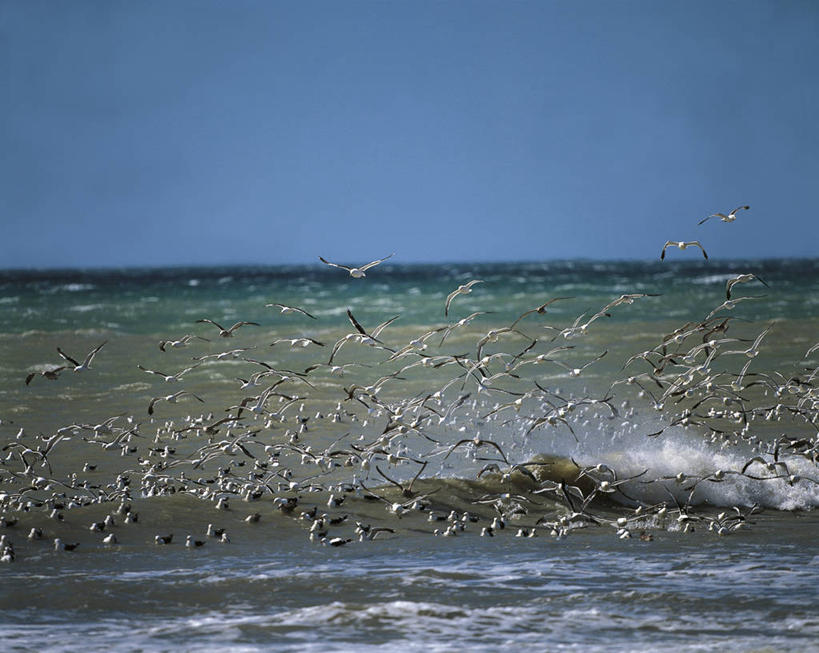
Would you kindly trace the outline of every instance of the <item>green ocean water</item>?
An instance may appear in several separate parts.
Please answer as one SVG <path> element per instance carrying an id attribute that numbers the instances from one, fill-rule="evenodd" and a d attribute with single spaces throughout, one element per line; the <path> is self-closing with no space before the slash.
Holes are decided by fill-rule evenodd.
<path id="1" fill-rule="evenodd" d="M 544 649 L 816 650 L 819 476 L 816 463 L 818 350 L 807 353 L 819 340 L 819 260 L 736 261 L 565 262 L 378 266 L 360 280 L 323 266 L 0 272 L 0 442 L 4 445 L 0 497 L 16 559 L 0 567 L 1 627 L 11 648 L 71 649 L 80 636 L 91 649 L 273 649 L 358 650 L 377 647 L 496 650 L 517 643 Z M 544 488 L 560 479 L 556 467 L 572 459 L 582 467 L 603 464 L 614 473 L 589 471 L 582 483 L 599 487 L 587 511 L 599 521 L 560 529 L 558 521 L 582 500 L 556 490 L 531 496 L 533 480 L 510 466 L 541 460 Z M 682 359 L 704 340 L 700 330 L 646 359 L 632 356 L 654 349 L 684 324 L 701 325 L 716 308 L 708 324 L 728 327 L 707 337 L 726 340 Z M 348 518 L 325 536 L 353 540 L 338 549 L 310 539 L 311 520 L 298 518 L 301 508 Z M 201 430 L 282 378 L 261 415 L 250 413 L 210 434 Z M 56 347 L 77 359 L 104 342 L 89 371 L 62 370 L 53 382 L 36 373 L 64 364 Z M 332 346 L 354 330 L 348 309 L 367 333 L 394 317 L 373 346 L 349 339 L 328 366 Z M 412 497 L 429 505 L 398 515 L 388 509 L 417 474 Z M 118 544 L 107 547 L 89 525 L 114 512 Z M 475 516 L 456 537 L 434 536 L 446 529 L 449 512 Z M 390 529 L 371 541 L 357 541 L 356 521 Z M 222 546 L 203 532 L 209 522 L 229 529 L 231 543 Z M 727 281 L 745 272 L 757 277 L 732 288 L 735 306 L 725 306 Z M 445 316 L 446 295 L 471 279 L 481 280 L 469 294 L 457 295 Z M 289 516 L 276 509 L 276 497 L 296 497 L 301 507 Z M 187 347 L 161 352 L 158 342 L 195 334 Z M 255 386 L 241 387 L 263 364 L 278 370 Z M 177 383 L 167 383 L 137 366 L 169 374 L 193 366 Z M 205 317 L 226 326 L 255 321 L 223 339 Z M 727 513 L 742 516 L 742 527 L 716 534 Z M 34 452 L 58 432 L 64 435 L 44 460 Z M 315 317 L 281 313 L 268 302 L 299 306 Z M 646 295 L 611 308 L 578 329 L 624 293 Z M 509 527 L 480 538 L 495 516 L 503 516 Z M 438 328 L 425 342 L 393 361 L 392 354 Z M 301 336 L 323 343 L 302 347 L 273 341 Z M 633 478 L 612 494 L 599 489 L 600 482 Z M 117 509 L 127 502 L 141 521 L 128 525 Z M 75 552 L 54 551 L 53 538 L 81 544 Z M 206 543 L 193 551 L 183 547 L 187 533 Z M 522 313 L 561 297 L 505 331 Z M 679 352 L 661 371 L 653 369 L 668 350 Z M 181 389 L 191 393 L 172 404 L 161 398 Z M 156 546 L 154 536 L 173 532 L 172 545 Z M 113 417 L 111 433 L 88 429 Z M 44 540 L 27 540 L 30 528 L 42 528 Z M 742 354 L 763 333 L 755 357 Z M 242 500 L 246 488 L 259 489 L 256 501 Z M 230 511 L 215 510 L 220 497 L 229 498 Z M 346 497 L 342 506 L 328 506 L 332 494 Z M 514 537 L 521 527 L 539 538 Z M 50 518 L 56 500 L 63 521 Z M 627 538 L 617 519 L 627 518 Z"/>

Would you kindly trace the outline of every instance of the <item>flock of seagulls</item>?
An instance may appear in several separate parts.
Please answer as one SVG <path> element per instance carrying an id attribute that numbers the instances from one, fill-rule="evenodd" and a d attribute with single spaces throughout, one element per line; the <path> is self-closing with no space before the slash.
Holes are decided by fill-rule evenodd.
<path id="1" fill-rule="evenodd" d="M 661 252 L 660 259 L 664 260 L 667 248 L 670 247 L 676 247 L 682 251 L 690 247 L 698 248 L 701 252 L 705 260 L 708 260 L 708 254 L 699 240 L 687 241 L 673 241 L 669 240 L 664 245 Z M 728 214 L 718 213 L 714 213 L 699 221 L 697 225 L 702 225 L 710 219 L 715 217 L 726 223 L 734 222 L 739 211 L 751 209 L 749 205 L 743 205 L 734 209 Z"/>
<path id="2" fill-rule="evenodd" d="M 716 515 L 698 505 L 697 494 L 715 483 L 757 483 L 809 488 L 819 486 L 819 408 L 818 367 L 787 374 L 750 369 L 776 325 L 728 338 L 726 331 L 742 330 L 724 312 L 748 297 L 730 297 L 735 285 L 756 281 L 769 285 L 752 272 L 728 280 L 725 301 L 706 316 L 662 336 L 654 346 L 629 358 L 604 394 L 558 389 L 550 379 L 569 383 L 584 376 L 609 354 L 557 339 L 581 339 L 624 307 L 659 296 L 653 293 L 624 293 L 562 328 L 539 322 L 553 303 L 571 298 L 554 296 L 487 332 L 471 322 L 493 311 L 478 311 L 402 340 L 392 336 L 396 315 L 369 329 L 347 308 L 350 331 L 330 345 L 303 333 L 276 339 L 268 346 L 288 345 L 299 369 L 286 369 L 248 355 L 258 344 L 192 357 L 195 362 L 172 374 L 136 364 L 137 369 L 165 383 L 182 384 L 206 369 L 237 363 L 247 368 L 231 405 L 216 405 L 188 389 L 152 397 L 143 414 L 121 413 L 96 424 L 74 423 L 59 427 L 49 436 L 20 430 L 3 448 L 0 464 L 0 528 L 26 524 L 30 544 L 51 539 L 56 552 L 77 551 L 79 544 L 65 540 L 66 521 L 75 524 L 86 514 L 106 512 L 87 527 L 92 546 L 121 547 L 129 543 L 128 525 L 140 522 L 136 504 L 148 511 L 152 497 L 182 494 L 197 498 L 237 528 L 286 518 L 303 527 L 309 540 L 332 546 L 399 536 L 402 526 L 444 537 L 470 531 L 496 537 L 507 524 L 516 524 L 518 537 L 534 537 L 539 531 L 563 538 L 579 528 L 608 527 L 619 537 L 651 541 L 659 530 L 691 531 L 698 526 L 722 536 L 750 526 L 759 506 L 738 505 Z M 672 475 L 527 453 L 533 435 L 547 430 L 571 436 L 615 427 L 622 432 L 657 438 L 670 429 L 695 429 L 717 445 L 750 448 L 753 454 L 734 468 L 717 467 Z M 103 341 L 80 362 L 56 348 L 66 364 L 26 375 L 26 386 L 38 375 L 54 382 L 65 369 L 87 373 L 105 345 Z M 212 541 L 230 543 L 225 527 L 208 523 L 207 532 L 185 534 L 185 547 L 196 549 Z M 69 447 L 89 453 L 82 472 L 61 473 L 60 452 Z M 162 354 L 212 341 L 191 333 L 158 342 Z M 207 411 L 158 417 L 159 406 L 186 400 L 206 404 Z M 446 471 L 474 468 L 473 492 L 464 498 Z M 240 328 L 262 324 L 240 320 L 227 329 L 209 317 L 195 321 L 218 328 L 220 338 L 236 337 Z M 770 441 L 756 435 L 758 425 L 777 421 L 793 430 Z M 394 254 L 356 268 L 319 260 L 357 279 Z M 318 318 L 299 307 L 269 302 L 297 323 Z M 448 293 L 443 308 L 447 319 L 455 299 L 483 281 L 474 279 Z M 407 397 L 401 386 L 414 374 L 425 374 L 424 392 Z M 12 562 L 19 551 L 5 532 L 0 543 L 0 560 Z M 174 546 L 174 532 L 160 532 L 150 539 L 158 546 Z M 373 525 L 373 505 L 383 505 L 386 525 Z M 702 247 L 699 242 L 668 242 L 666 247 Z M 710 215 L 731 223 L 742 205 L 727 215 Z M 817 342 L 804 354 L 807 360 L 819 347 Z"/>

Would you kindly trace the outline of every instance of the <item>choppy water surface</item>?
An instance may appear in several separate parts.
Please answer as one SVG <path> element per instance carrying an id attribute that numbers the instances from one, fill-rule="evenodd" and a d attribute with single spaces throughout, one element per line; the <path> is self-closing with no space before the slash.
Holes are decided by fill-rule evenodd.
<path id="1" fill-rule="evenodd" d="M 363 649 L 398 645 L 412 650 L 495 649 L 522 643 L 539 649 L 819 650 L 819 523 L 818 416 L 819 264 L 815 260 L 659 264 L 570 262 L 539 264 L 408 266 L 383 264 L 358 281 L 326 267 L 0 272 L 0 499 L 6 563 L 0 566 L 0 625 L 7 648 L 96 649 Z M 50 380 L 39 373 L 67 365 L 55 348 L 80 361 L 104 341 L 89 370 L 61 369 Z M 224 339 L 203 317 L 220 323 L 251 322 Z M 446 295 L 473 278 L 483 281 L 457 296 L 444 316 Z M 317 319 L 264 306 L 274 302 L 301 307 Z M 726 307 L 726 283 L 744 272 L 758 276 L 734 285 Z M 229 543 L 205 534 L 208 524 L 227 531 Z M 170 375 L 192 367 L 173 383 L 136 366 Z M 194 334 L 185 348 L 157 344 Z M 73 551 L 55 551 L 54 539 L 79 546 Z M 368 341 L 347 317 L 348 310 L 374 341 Z M 89 528 L 108 516 L 113 519 L 100 533 Z M 291 343 L 280 340 L 299 336 L 323 343 Z M 155 544 L 155 537 L 174 534 L 170 544 Z M 542 312 L 523 313 L 559 297 Z M 204 545 L 186 549 L 187 534 Z M 163 398 L 185 389 L 175 404 Z M 624 294 L 643 295 L 613 305 Z"/>

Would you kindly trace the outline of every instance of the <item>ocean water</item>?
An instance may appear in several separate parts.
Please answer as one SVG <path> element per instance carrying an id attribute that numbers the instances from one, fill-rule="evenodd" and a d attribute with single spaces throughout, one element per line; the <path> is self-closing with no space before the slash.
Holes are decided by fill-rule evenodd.
<path id="1" fill-rule="evenodd" d="M 0 628 L 5 650 L 205 650 L 219 646 L 235 650 L 497 650 L 520 644 L 539 650 L 819 650 L 819 392 L 819 260 L 727 261 L 656 261 L 420 265 L 381 264 L 360 280 L 327 266 L 191 268 L 131 270 L 0 271 L 0 554 Z M 89 368 L 76 373 L 56 349 L 79 362 L 101 345 Z M 472 279 L 481 281 L 453 299 L 445 316 L 447 295 Z M 754 274 L 731 288 L 732 304 L 726 305 L 726 283 L 741 274 Z M 208 525 L 227 531 L 228 543 L 207 535 Z M 207 318 L 227 327 L 246 321 L 227 338 Z M 270 303 L 299 307 L 309 313 L 283 313 Z M 183 348 L 158 344 L 192 336 Z M 54 539 L 79 547 L 57 551 Z M 50 379 L 40 373 L 63 366 Z M 185 547 L 187 535 L 202 546 Z"/>

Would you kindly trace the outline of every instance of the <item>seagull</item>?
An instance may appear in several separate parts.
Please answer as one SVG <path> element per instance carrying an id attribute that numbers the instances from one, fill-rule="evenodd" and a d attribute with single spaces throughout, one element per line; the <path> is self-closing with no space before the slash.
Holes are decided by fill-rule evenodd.
<path id="1" fill-rule="evenodd" d="M 484 440 L 477 435 L 472 438 L 465 438 L 452 445 L 442 460 L 446 460 L 453 451 L 462 445 L 469 444 L 473 445 L 476 449 L 482 446 L 490 446 L 495 448 L 499 453 L 506 464 L 510 464 L 501 447 L 496 442 L 489 440 Z"/>
<path id="2" fill-rule="evenodd" d="M 91 369 L 91 363 L 96 355 L 108 341 L 105 341 L 88 353 L 83 362 L 81 363 L 69 356 L 59 347 L 56 348 L 60 356 L 69 363 L 74 366 L 73 369 L 74 372 L 80 372 Z"/>
<path id="3" fill-rule="evenodd" d="M 206 542 L 199 540 L 194 540 L 189 533 L 186 537 L 185 547 L 190 548 L 195 548 L 203 546 Z"/>
<path id="4" fill-rule="evenodd" d="M 342 269 L 347 270 L 352 278 L 362 278 L 366 276 L 365 271 L 379 264 L 395 255 L 395 253 L 393 253 L 381 259 L 376 260 L 359 267 L 350 267 L 330 262 L 319 255 L 319 259 L 328 266 L 336 267 Z"/>
<path id="5" fill-rule="evenodd" d="M 210 342 L 210 340 L 197 335 L 188 334 L 177 340 L 163 340 L 159 342 L 159 349 L 164 352 L 166 351 L 166 347 L 179 348 L 185 347 L 191 339 L 195 338 L 203 341 Z"/>
<path id="6" fill-rule="evenodd" d="M 683 250 L 690 246 L 695 246 L 700 248 L 702 252 L 705 259 L 708 259 L 707 253 L 702 246 L 699 241 L 690 241 L 686 242 L 682 241 L 677 242 L 673 241 L 667 241 L 662 250 L 660 259 L 663 260 L 665 256 L 665 252 L 668 246 L 673 246 L 677 247 L 681 250 Z"/>
<path id="7" fill-rule="evenodd" d="M 234 331 L 241 327 L 241 326 L 250 325 L 260 326 L 260 324 L 255 322 L 241 321 L 236 323 L 228 329 L 226 329 L 214 321 L 207 318 L 197 320 L 197 323 L 209 323 L 220 329 L 220 337 L 232 337 Z"/>
<path id="8" fill-rule="evenodd" d="M 301 308 L 282 304 L 278 303 L 270 303 L 264 305 L 267 307 L 275 307 L 279 308 L 282 314 L 297 313 L 301 313 L 312 319 L 317 319 L 317 318 L 305 310 Z"/>
<path id="9" fill-rule="evenodd" d="M 728 214 L 719 213 L 712 214 L 701 220 L 698 224 L 700 225 L 704 223 L 711 218 L 716 217 L 720 218 L 720 220 L 727 223 L 732 222 L 736 219 L 736 215 L 738 211 L 743 210 L 747 210 L 750 208 L 749 205 L 743 205 L 738 207 L 733 210 Z"/>
<path id="10" fill-rule="evenodd" d="M 251 347 L 239 348 L 221 352 L 192 358 L 192 360 L 201 361 L 210 360 L 212 359 L 217 360 L 238 359 L 242 353 L 256 348 L 255 346 Z"/>
<path id="11" fill-rule="evenodd" d="M 739 302 L 746 300 L 760 299 L 766 297 L 763 295 L 761 296 L 748 296 L 736 297 L 736 298 L 727 300 L 713 310 L 706 316 L 705 321 L 709 320 L 717 313 L 722 310 L 733 310 Z"/>
<path id="12" fill-rule="evenodd" d="M 534 313 L 543 314 L 547 312 L 546 309 L 550 304 L 557 301 L 564 300 L 573 299 L 573 297 L 556 297 L 546 302 L 535 308 L 526 311 L 519 316 L 510 326 L 511 329 L 519 322 L 527 316 Z"/>
<path id="13" fill-rule="evenodd" d="M 201 362 L 186 368 L 175 374 L 167 374 L 163 372 L 148 369 L 139 364 L 136 366 L 142 371 L 162 377 L 164 381 L 169 383 L 174 382 L 179 382 L 182 376 L 201 365 Z"/>
<path id="14" fill-rule="evenodd" d="M 574 368 L 560 360 L 550 360 L 555 364 L 566 369 L 571 377 L 578 377 L 588 367 L 601 359 L 607 355 L 608 351 L 607 349 L 592 360 L 578 368 Z"/>
<path id="15" fill-rule="evenodd" d="M 181 390 L 173 394 L 162 397 L 156 397 L 151 399 L 148 409 L 148 414 L 153 415 L 155 404 L 160 401 L 166 401 L 169 403 L 176 403 L 179 398 L 184 395 L 190 395 L 204 404 L 204 400 L 194 394 L 183 390 Z"/>
<path id="16" fill-rule="evenodd" d="M 472 286 L 478 283 L 482 283 L 482 280 L 472 280 L 467 283 L 460 285 L 456 290 L 450 293 L 447 297 L 445 307 L 445 316 L 448 316 L 448 311 L 451 303 L 455 296 L 462 294 L 467 294 L 471 292 Z"/>
<path id="17" fill-rule="evenodd" d="M 54 538 L 54 546 L 55 550 L 60 551 L 72 551 L 76 549 L 79 545 L 79 543 L 65 543 L 59 538 Z"/>
<path id="18" fill-rule="evenodd" d="M 305 348 L 311 344 L 324 347 L 326 345 L 310 337 L 296 337 L 294 338 L 279 338 L 270 343 L 270 347 L 283 343 L 289 343 L 292 349 L 298 347 Z"/>
<path id="19" fill-rule="evenodd" d="M 59 377 L 59 373 L 67 367 L 65 366 L 55 367 L 46 369 L 39 372 L 34 372 L 30 373 L 26 376 L 25 383 L 27 385 L 29 385 L 31 381 L 35 376 L 39 375 L 48 380 L 55 380 Z"/>
<path id="20" fill-rule="evenodd" d="M 769 286 L 763 279 L 752 273 L 741 274 L 727 281 L 726 286 L 726 299 L 731 300 L 731 288 L 738 283 L 742 283 L 752 281 L 754 278 L 767 287 Z"/>
<path id="21" fill-rule="evenodd" d="M 334 345 L 329 359 L 326 365 L 332 365 L 335 357 L 342 346 L 349 342 L 353 342 L 387 350 L 393 355 L 396 351 L 385 346 L 377 339 L 381 332 L 394 321 L 400 317 L 399 315 L 395 316 L 380 324 L 368 333 L 360 324 L 353 315 L 351 311 L 347 308 L 347 315 L 356 332 L 347 334 L 338 340 Z"/>

